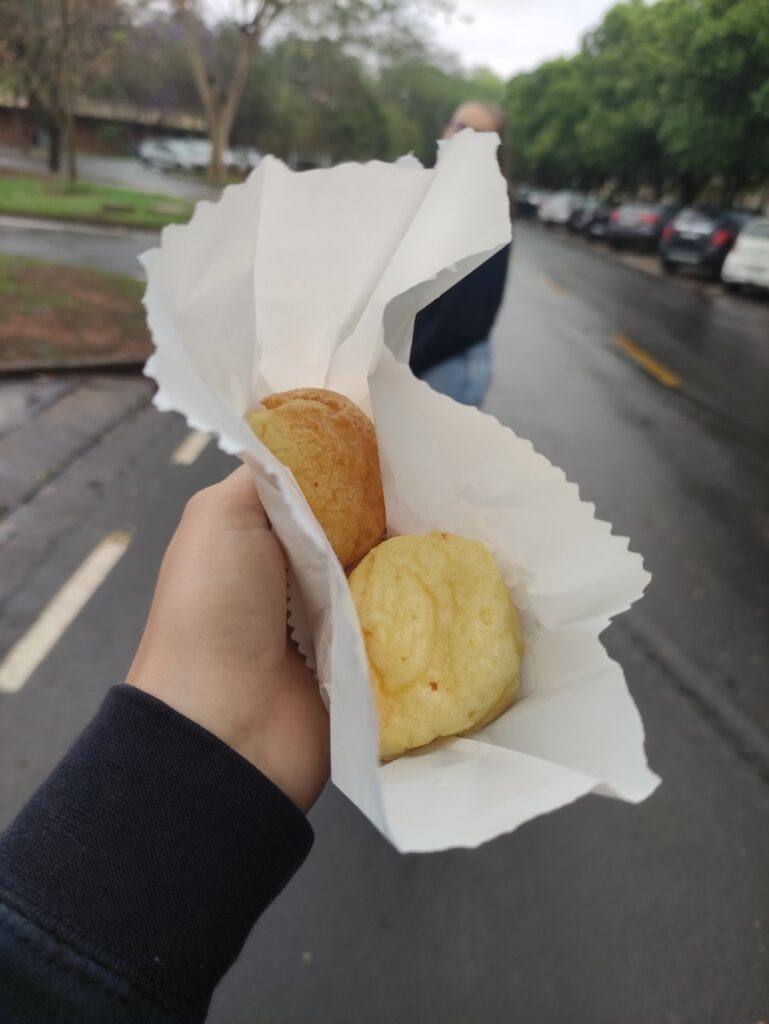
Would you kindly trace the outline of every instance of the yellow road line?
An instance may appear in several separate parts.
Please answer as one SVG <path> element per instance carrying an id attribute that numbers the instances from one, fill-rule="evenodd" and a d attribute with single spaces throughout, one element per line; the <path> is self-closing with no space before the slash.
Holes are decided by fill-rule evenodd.
<path id="1" fill-rule="evenodd" d="M 564 295 L 568 293 L 566 288 L 565 288 L 548 275 L 543 275 L 544 282 L 551 291 L 558 295 Z"/>
<path id="2" fill-rule="evenodd" d="M 114 532 L 105 536 L 51 599 L 31 626 L 11 648 L 0 664 L 0 693 L 12 693 L 18 691 L 47 656 L 126 550 L 132 538 L 128 533 Z"/>
<path id="3" fill-rule="evenodd" d="M 189 465 L 193 464 L 211 440 L 210 435 L 192 430 L 179 445 L 173 453 L 171 459 L 171 463 L 179 465 Z"/>
<path id="4" fill-rule="evenodd" d="M 665 387 L 676 389 L 681 386 L 681 378 L 653 356 L 643 347 L 629 338 L 621 334 L 612 334 L 612 341 L 624 351 L 639 365 Z"/>

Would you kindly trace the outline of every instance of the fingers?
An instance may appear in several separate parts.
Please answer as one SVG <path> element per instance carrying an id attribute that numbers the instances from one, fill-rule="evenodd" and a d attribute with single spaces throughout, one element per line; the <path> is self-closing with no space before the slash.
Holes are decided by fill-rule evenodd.
<path id="1" fill-rule="evenodd" d="M 248 525 L 255 528 L 263 527 L 268 528 L 270 524 L 260 499 L 251 473 L 247 466 L 242 465 L 222 481 L 200 491 L 191 499 L 190 506 L 202 507 L 205 511 L 210 510 L 221 519 L 225 516 L 245 517 L 248 521 Z"/>

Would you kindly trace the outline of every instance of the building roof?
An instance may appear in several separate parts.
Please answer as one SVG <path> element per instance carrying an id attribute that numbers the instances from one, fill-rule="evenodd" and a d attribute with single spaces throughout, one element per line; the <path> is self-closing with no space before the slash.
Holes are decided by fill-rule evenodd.
<path id="1" fill-rule="evenodd" d="M 81 97 L 75 102 L 75 113 L 77 117 L 148 126 L 162 126 L 181 130 L 202 132 L 206 130 L 205 120 L 201 115 L 186 111 L 139 107 L 132 105 Z M 25 109 L 29 106 L 28 97 L 15 94 L 10 90 L 0 88 L 0 107 L 15 109 Z"/>

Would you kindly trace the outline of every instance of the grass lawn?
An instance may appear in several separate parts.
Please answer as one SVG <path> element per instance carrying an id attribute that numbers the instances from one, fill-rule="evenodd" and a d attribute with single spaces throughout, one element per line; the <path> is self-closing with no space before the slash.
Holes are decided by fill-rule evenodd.
<path id="1" fill-rule="evenodd" d="M 12 175 L 0 175 L 0 213 L 53 218 L 85 222 L 151 228 L 159 228 L 170 222 L 185 222 L 191 217 L 193 202 L 183 199 L 80 182 L 72 184 L 57 178 L 40 176 Z"/>
<path id="2" fill-rule="evenodd" d="M 56 367 L 112 365 L 142 362 L 152 350 L 141 303 L 144 284 L 126 276 L 0 254 L 0 370 L 24 370 Z"/>

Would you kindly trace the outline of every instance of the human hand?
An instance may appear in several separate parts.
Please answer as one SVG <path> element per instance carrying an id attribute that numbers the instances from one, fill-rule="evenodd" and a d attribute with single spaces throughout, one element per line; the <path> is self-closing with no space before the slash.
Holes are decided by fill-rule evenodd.
<path id="1" fill-rule="evenodd" d="M 286 563 L 283 551 L 270 527 L 248 468 L 241 467 L 220 483 L 200 491 L 189 502 L 163 560 L 148 620 L 126 681 L 161 700 L 219 737 L 264 773 L 304 811 L 309 809 L 323 788 L 329 774 L 329 721 L 314 677 L 287 641 Z"/>

